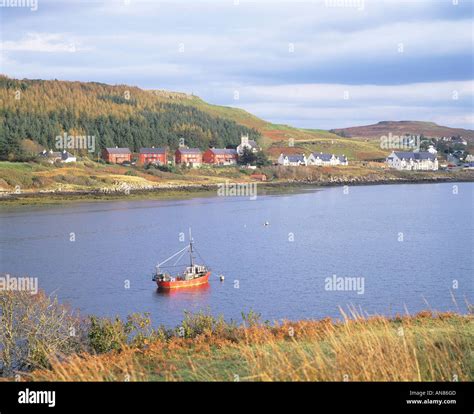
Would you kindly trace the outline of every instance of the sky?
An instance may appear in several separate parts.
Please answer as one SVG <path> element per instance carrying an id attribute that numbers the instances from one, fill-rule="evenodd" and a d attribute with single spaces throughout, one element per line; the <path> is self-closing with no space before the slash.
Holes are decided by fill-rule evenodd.
<path id="1" fill-rule="evenodd" d="M 242 108 L 269 121 L 301 127 L 326 129 L 370 124 L 385 120 L 416 120 L 436 122 L 441 125 L 474 129 L 474 99 L 473 18 L 474 0 L 253 0 L 172 1 L 132 0 L 0 0 L 0 73 L 16 78 L 75 80 L 133 85 L 146 89 L 162 89 L 192 93 L 211 103 Z"/>

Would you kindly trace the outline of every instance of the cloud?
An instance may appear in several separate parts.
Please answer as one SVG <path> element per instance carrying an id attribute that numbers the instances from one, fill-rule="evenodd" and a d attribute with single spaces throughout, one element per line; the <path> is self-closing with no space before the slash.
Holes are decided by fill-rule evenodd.
<path id="1" fill-rule="evenodd" d="M 328 105 L 338 104 L 346 102 L 358 105 L 370 103 L 389 103 L 394 101 L 407 104 L 420 103 L 430 104 L 443 103 L 450 103 L 457 104 L 461 102 L 471 103 L 474 98 L 474 81 L 457 81 L 453 82 L 420 83 L 397 85 L 362 85 L 340 84 L 289 84 L 283 85 L 245 86 L 240 89 L 240 96 L 253 102 L 273 102 L 293 104 L 318 103 Z"/>
<path id="2" fill-rule="evenodd" d="M 381 120 L 419 120 L 430 121 L 451 126 L 461 126 L 474 129 L 474 118 L 472 114 L 472 103 L 474 99 L 474 81 L 461 81 L 455 82 L 420 83 L 403 85 L 355 85 L 333 84 L 300 84 L 265 86 L 253 86 L 240 88 L 240 102 L 227 101 L 229 105 L 234 104 L 259 116 L 277 123 L 281 123 L 304 127 L 330 128 L 375 123 Z"/>
<path id="3" fill-rule="evenodd" d="M 68 39 L 66 35 L 54 33 L 36 33 L 30 32 L 19 40 L 13 41 L 4 41 L 0 43 L 0 49 L 2 52 L 27 52 L 50 53 L 72 53 L 81 50 L 87 50 L 71 38 Z"/>
<path id="4" fill-rule="evenodd" d="M 457 120 L 465 126 L 472 126 L 472 84 L 474 65 L 472 57 L 472 10 L 468 1 L 462 0 L 455 6 L 451 1 L 409 0 L 364 0 L 362 8 L 332 6 L 350 4 L 346 1 L 327 2 L 323 0 L 295 1 L 264 0 L 254 1 L 187 1 L 159 2 L 147 0 L 76 1 L 62 2 L 43 0 L 37 13 L 6 10 L 1 44 L 2 72 L 14 77 L 51 78 L 137 85 L 146 88 L 168 89 L 195 93 L 215 104 L 239 105 L 271 121 L 293 120 L 300 125 L 332 127 L 339 126 L 337 115 L 349 120 L 404 119 L 435 116 L 448 122 Z M 234 90 L 240 91 L 240 101 L 233 101 Z M 457 90 L 458 100 L 451 99 Z M 350 99 L 343 99 L 347 90 Z"/>

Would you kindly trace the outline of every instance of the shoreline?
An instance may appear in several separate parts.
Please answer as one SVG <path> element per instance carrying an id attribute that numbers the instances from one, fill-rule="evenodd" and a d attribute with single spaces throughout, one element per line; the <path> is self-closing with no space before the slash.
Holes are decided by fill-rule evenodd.
<path id="1" fill-rule="evenodd" d="M 190 199 L 202 196 L 207 197 L 216 195 L 219 184 L 196 184 L 190 185 L 159 187 L 148 189 L 131 189 L 127 192 L 121 191 L 112 191 L 108 192 L 99 190 L 71 191 L 42 191 L 0 194 L 0 208 L 14 206 L 55 205 L 83 202 L 98 202 L 132 200 L 138 201 L 143 200 L 157 200 Z M 425 176 L 404 178 L 398 177 L 376 179 L 361 177 L 355 177 L 347 179 L 343 177 L 333 177 L 327 180 L 294 180 L 267 182 L 254 181 L 241 184 L 255 184 L 266 195 L 289 193 L 302 188 L 316 188 L 348 186 L 411 184 L 457 183 L 468 182 L 474 182 L 474 174 L 461 176 L 455 175 L 439 177 Z"/>

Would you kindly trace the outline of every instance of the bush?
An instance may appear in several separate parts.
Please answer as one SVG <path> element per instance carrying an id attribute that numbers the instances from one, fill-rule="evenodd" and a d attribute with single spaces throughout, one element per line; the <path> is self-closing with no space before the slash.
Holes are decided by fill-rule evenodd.
<path id="1" fill-rule="evenodd" d="M 155 168 L 163 172 L 176 173 L 178 172 L 175 166 L 171 165 L 156 165 L 156 167 Z"/>
<path id="2" fill-rule="evenodd" d="M 128 345 L 136 347 L 141 347 L 153 340 L 167 339 L 170 337 L 170 333 L 161 327 L 155 330 L 151 327 L 151 321 L 148 313 L 143 314 L 133 313 L 127 317 L 125 322 L 118 317 L 114 319 L 105 318 L 101 318 L 93 316 L 89 317 L 88 335 L 89 345 L 94 352 L 99 354 L 114 351 L 118 351 Z"/>
<path id="3" fill-rule="evenodd" d="M 222 317 L 216 318 L 208 313 L 200 311 L 199 313 L 195 314 L 185 311 L 184 313 L 185 317 L 181 325 L 175 329 L 175 335 L 179 337 L 190 338 L 194 338 L 199 335 L 204 334 L 212 334 L 218 331 L 222 331 L 226 324 L 226 323 Z"/>
<path id="4" fill-rule="evenodd" d="M 128 325 L 117 317 L 116 316 L 115 320 L 90 316 L 90 325 L 88 331 L 89 344 L 94 352 L 99 353 L 103 353 L 115 350 L 119 350 L 127 343 L 127 339 L 130 332 Z"/>
<path id="5" fill-rule="evenodd" d="M 41 188 L 47 185 L 51 180 L 48 180 L 47 178 L 40 176 L 33 176 L 32 179 L 32 183 L 33 187 L 40 188 Z"/>
<path id="6" fill-rule="evenodd" d="M 261 314 L 257 313 L 252 310 L 250 310 L 246 315 L 243 311 L 241 314 L 244 325 L 245 326 L 253 327 L 254 326 L 258 326 L 262 325 L 261 318 Z M 268 321 L 266 321 L 265 324 L 268 324 Z"/>
<path id="7" fill-rule="evenodd" d="M 11 291 L 5 290 L 0 292 L 0 375 L 4 376 L 11 375 L 17 371 L 49 367 L 51 360 L 86 350 L 84 339 L 84 328 L 79 318 L 68 310 L 65 306 L 59 304 L 57 299 L 52 299 L 41 292 L 35 295 L 27 291 Z"/>

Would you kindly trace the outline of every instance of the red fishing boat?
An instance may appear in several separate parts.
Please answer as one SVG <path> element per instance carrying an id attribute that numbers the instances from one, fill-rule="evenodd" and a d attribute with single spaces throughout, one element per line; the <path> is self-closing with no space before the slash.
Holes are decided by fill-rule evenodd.
<path id="1" fill-rule="evenodd" d="M 202 285 L 207 284 L 211 273 L 209 268 L 202 264 L 196 264 L 195 262 L 194 255 L 195 249 L 193 245 L 193 241 L 190 230 L 189 239 L 190 237 L 189 245 L 171 256 L 156 266 L 156 272 L 154 275 L 152 280 L 156 282 L 160 290 L 165 290 L 183 288 L 189 288 Z M 161 269 L 168 267 L 177 267 L 176 264 L 187 252 L 189 252 L 190 265 L 186 267 L 182 273 L 174 276 Z M 166 263 L 178 256 L 175 265 L 161 267 Z"/>

